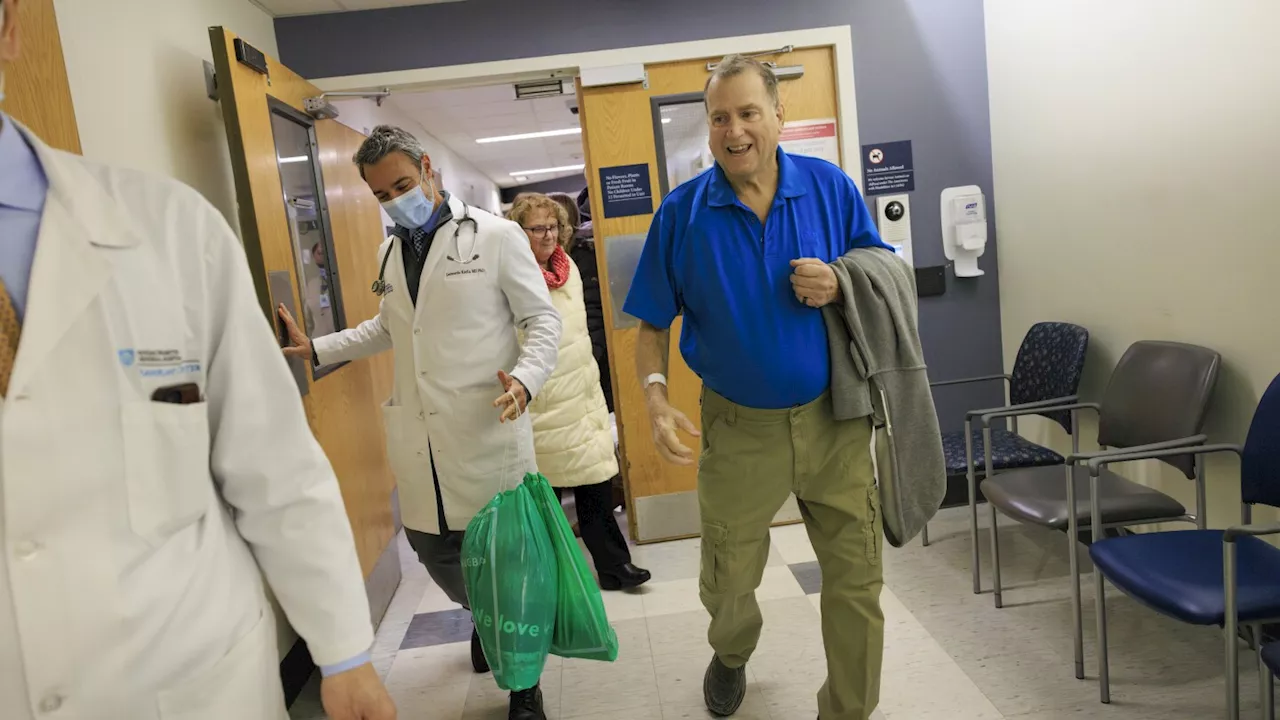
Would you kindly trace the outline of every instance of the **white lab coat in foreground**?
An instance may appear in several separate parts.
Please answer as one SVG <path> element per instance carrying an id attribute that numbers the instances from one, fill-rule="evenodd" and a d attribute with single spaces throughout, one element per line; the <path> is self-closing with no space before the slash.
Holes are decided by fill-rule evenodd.
<path id="1" fill-rule="evenodd" d="M 370 614 L 351 532 L 333 471 L 309 430 L 298 393 L 256 297 L 242 248 L 223 218 L 196 192 L 175 182 L 102 166 L 48 148 L 26 132 L 51 183 L 34 262 L 19 355 L 0 415 L 0 714 L 4 720 L 278 720 L 284 717 L 275 624 L 263 591 L 261 571 L 319 664 L 341 662 L 368 649 L 373 641 Z M 206 402 L 182 405 L 151 401 L 157 387 L 197 382 Z"/>
<path id="2" fill-rule="evenodd" d="M 463 531 L 472 518 L 497 492 L 519 483 L 524 472 L 537 469 L 528 414 L 513 423 L 501 424 L 493 401 L 504 392 L 496 376 L 500 369 L 518 378 L 535 397 L 555 369 L 561 323 L 524 231 L 516 224 L 451 198 L 449 205 L 454 219 L 438 229 L 425 261 L 415 308 L 407 289 L 400 239 L 391 236 L 378 250 L 378 263 L 390 251 L 384 278 L 393 289 L 381 299 L 379 314 L 354 328 L 313 340 L 318 360 L 323 364 L 355 360 L 395 347 L 393 397 L 383 408 L 389 460 L 397 479 L 403 523 L 408 528 L 432 534 L 440 534 L 431 464 L 434 456 L 449 531 Z M 468 221 L 459 226 L 464 210 L 476 221 L 476 234 Z M 517 326 L 526 334 L 523 349 L 517 338 Z"/>

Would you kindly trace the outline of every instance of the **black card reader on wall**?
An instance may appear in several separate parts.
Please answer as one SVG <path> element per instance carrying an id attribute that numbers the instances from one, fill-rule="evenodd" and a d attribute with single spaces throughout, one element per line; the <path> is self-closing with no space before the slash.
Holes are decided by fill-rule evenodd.
<path id="1" fill-rule="evenodd" d="M 237 61 L 261 74 L 265 75 L 269 74 L 267 59 L 264 53 L 245 42 L 237 37 L 234 41 L 234 48 Z"/>

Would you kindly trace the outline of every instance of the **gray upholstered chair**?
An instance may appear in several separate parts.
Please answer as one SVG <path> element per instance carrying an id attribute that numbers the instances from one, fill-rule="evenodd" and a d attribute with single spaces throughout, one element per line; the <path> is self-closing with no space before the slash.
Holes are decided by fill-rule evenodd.
<path id="1" fill-rule="evenodd" d="M 1160 458 L 1196 482 L 1196 513 L 1191 516 L 1175 498 L 1104 469 L 1092 482 L 1086 462 L 1094 458 L 1192 446 L 1207 440 L 1201 431 L 1221 362 L 1219 353 L 1199 346 L 1166 342 L 1144 341 L 1131 345 L 1114 369 L 1101 403 L 1075 403 L 1055 408 L 1076 413 L 1087 408 L 1099 413 L 1098 452 L 1072 454 L 1063 466 L 1009 471 L 984 480 L 981 488 L 991 508 L 992 575 L 996 608 L 1002 607 L 997 511 L 1024 523 L 1066 531 L 1072 580 L 1076 676 L 1083 679 L 1083 645 L 1078 546 L 1081 528 L 1100 522 L 1099 530 L 1178 520 L 1192 520 L 1201 528 L 1205 528 L 1205 478 L 1199 456 L 1181 455 Z M 1033 409 L 997 411 L 980 416 L 984 431 L 994 419 L 1038 412 Z M 1095 493 L 1092 505 L 1098 509 L 1099 519 L 1091 515 L 1090 484 Z"/>

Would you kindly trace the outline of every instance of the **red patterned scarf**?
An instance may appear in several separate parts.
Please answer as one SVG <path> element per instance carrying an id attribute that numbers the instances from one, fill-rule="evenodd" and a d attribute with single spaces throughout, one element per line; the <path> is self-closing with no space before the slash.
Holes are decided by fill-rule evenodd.
<path id="1" fill-rule="evenodd" d="M 566 284 L 570 275 L 570 261 L 563 248 L 557 245 L 548 262 L 550 269 L 543 268 L 542 271 L 549 289 L 558 289 Z"/>

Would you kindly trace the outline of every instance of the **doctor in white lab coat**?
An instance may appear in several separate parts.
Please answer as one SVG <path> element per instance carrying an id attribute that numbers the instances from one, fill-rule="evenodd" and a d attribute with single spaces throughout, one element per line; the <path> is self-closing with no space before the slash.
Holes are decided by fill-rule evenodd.
<path id="1" fill-rule="evenodd" d="M 373 637 L 367 600 L 351 532 L 333 471 L 313 437 L 270 326 L 259 307 L 242 248 L 226 222 L 197 192 L 170 180 L 105 167 L 53 149 L 0 113 L 0 718 L 7 720 L 280 720 L 286 716 L 278 667 L 277 635 L 263 577 L 320 665 L 343 666 L 322 683 L 329 717 L 347 720 L 391 720 L 396 712 L 367 659 Z M 0 74 L 17 55 L 17 0 L 0 0 Z"/>
<path id="2" fill-rule="evenodd" d="M 561 322 L 523 230 L 516 224 L 469 205 L 436 187 L 429 159 L 417 139 L 399 127 L 375 127 L 353 160 L 397 227 L 378 250 L 379 277 L 373 287 L 382 295 L 378 314 L 357 327 L 309 340 L 285 308 L 278 308 L 295 346 L 284 351 L 322 365 L 355 360 L 394 348 L 394 389 L 383 409 L 389 461 L 397 478 L 400 506 L 409 541 L 433 578 L 451 599 L 468 608 L 460 563 L 461 538 L 469 522 L 496 493 L 519 484 L 524 472 L 536 470 L 531 425 L 523 410 L 551 375 L 557 359 Z M 511 719 L 542 718 L 537 688 L 512 697 Z M 471 656 L 477 673 L 488 669 L 474 633 Z M 523 347 L 517 338 L 517 327 L 525 332 Z"/>

